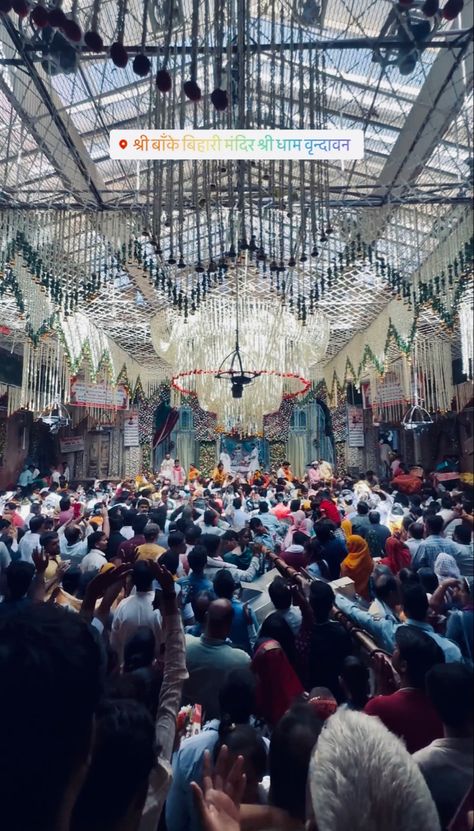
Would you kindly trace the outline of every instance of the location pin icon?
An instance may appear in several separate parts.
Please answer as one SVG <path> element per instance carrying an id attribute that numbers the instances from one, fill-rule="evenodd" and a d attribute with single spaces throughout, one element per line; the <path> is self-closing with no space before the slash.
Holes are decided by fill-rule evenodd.
<path id="1" fill-rule="evenodd" d="M 126 139 L 121 139 L 119 142 L 119 144 L 120 148 L 124 150 L 127 147 L 128 143 Z"/>

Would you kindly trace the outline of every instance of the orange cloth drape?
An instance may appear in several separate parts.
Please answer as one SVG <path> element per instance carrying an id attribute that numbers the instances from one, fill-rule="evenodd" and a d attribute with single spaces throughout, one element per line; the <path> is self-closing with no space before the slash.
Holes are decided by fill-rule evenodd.
<path id="1" fill-rule="evenodd" d="M 347 548 L 349 553 L 341 565 L 341 576 L 346 576 L 354 581 L 356 593 L 365 599 L 369 600 L 369 579 L 373 569 L 373 562 L 367 542 L 361 537 L 357 535 L 350 535 L 347 539 Z"/>

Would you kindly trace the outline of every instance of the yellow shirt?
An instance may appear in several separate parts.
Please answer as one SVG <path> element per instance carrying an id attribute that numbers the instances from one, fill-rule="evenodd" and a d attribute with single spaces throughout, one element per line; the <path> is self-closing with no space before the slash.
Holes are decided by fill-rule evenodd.
<path id="1" fill-rule="evenodd" d="M 155 561 L 165 553 L 166 549 L 156 544 L 150 543 L 146 543 L 141 545 L 137 547 L 138 555 L 137 560 L 146 560 L 150 559 Z"/>
<path id="2" fill-rule="evenodd" d="M 212 473 L 211 477 L 214 483 L 218 485 L 223 485 L 226 477 L 226 475 L 224 471 L 220 471 L 216 467 Z"/>

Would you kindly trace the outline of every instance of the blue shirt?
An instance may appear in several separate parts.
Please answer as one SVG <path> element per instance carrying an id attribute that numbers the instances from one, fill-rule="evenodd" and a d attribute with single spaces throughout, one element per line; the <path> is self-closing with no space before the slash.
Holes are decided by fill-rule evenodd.
<path id="1" fill-rule="evenodd" d="M 252 646 L 249 635 L 249 625 L 245 611 L 244 605 L 236 599 L 231 600 L 234 613 L 232 624 L 229 637 L 233 645 L 243 650 L 249 654 L 252 652 Z M 258 623 L 254 612 L 248 608 L 250 618 L 254 628 L 255 637 L 258 629 Z"/>
<path id="2" fill-rule="evenodd" d="M 172 762 L 173 777 L 171 787 L 166 800 L 166 820 L 168 831 L 201 831 L 201 823 L 194 801 L 190 785 L 192 781 L 200 782 L 202 777 L 203 756 L 206 750 L 212 751 L 218 739 L 219 720 L 215 719 L 206 724 L 201 733 L 196 736 L 184 740 L 179 750 L 174 754 Z"/>
<path id="3" fill-rule="evenodd" d="M 437 556 L 441 553 L 445 553 L 453 556 L 456 561 L 459 555 L 459 551 L 456 544 L 450 539 L 436 535 L 430 535 L 420 544 L 412 560 L 412 569 L 416 571 L 422 567 L 427 567 L 433 570 Z"/>
<path id="4" fill-rule="evenodd" d="M 417 627 L 433 638 L 443 651 L 446 662 L 463 662 L 462 655 L 458 646 L 448 638 L 438 635 L 430 624 L 409 619 L 404 623 L 400 624 L 389 618 L 376 619 L 368 612 L 363 610 L 355 603 L 340 594 L 336 594 L 336 606 L 352 620 L 357 623 L 370 634 L 385 651 L 392 654 L 395 648 L 395 635 L 399 626 L 410 625 Z"/>
<path id="5" fill-rule="evenodd" d="M 191 602 L 200 592 L 205 591 L 213 592 L 213 584 L 208 578 L 203 575 L 196 575 L 192 570 L 187 576 L 179 578 L 177 582 L 181 586 L 183 593 L 183 599 L 185 603 Z"/>

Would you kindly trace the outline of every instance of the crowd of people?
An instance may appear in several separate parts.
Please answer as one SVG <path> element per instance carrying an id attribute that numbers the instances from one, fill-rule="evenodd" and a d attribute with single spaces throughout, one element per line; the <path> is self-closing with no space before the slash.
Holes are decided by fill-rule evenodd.
<path id="1" fill-rule="evenodd" d="M 468 488 L 444 490 L 418 469 L 408 469 L 400 459 L 385 481 L 369 470 L 356 480 L 335 475 L 329 463 L 315 461 L 299 481 L 285 460 L 273 471 L 252 470 L 248 478 L 234 477 L 221 461 L 208 477 L 192 466 L 188 472 L 168 454 L 156 476 L 90 484 L 71 481 L 67 465 L 42 473 L 32 464 L 21 472 L 17 490 L 0 496 L 0 802 L 3 827 L 12 831 L 278 831 L 347 831 L 472 831 L 473 737 L 473 506 Z M 370 662 L 351 632 L 355 626 L 375 642 L 374 660 Z M 244 599 L 264 583 L 268 590 L 263 610 Z"/>

